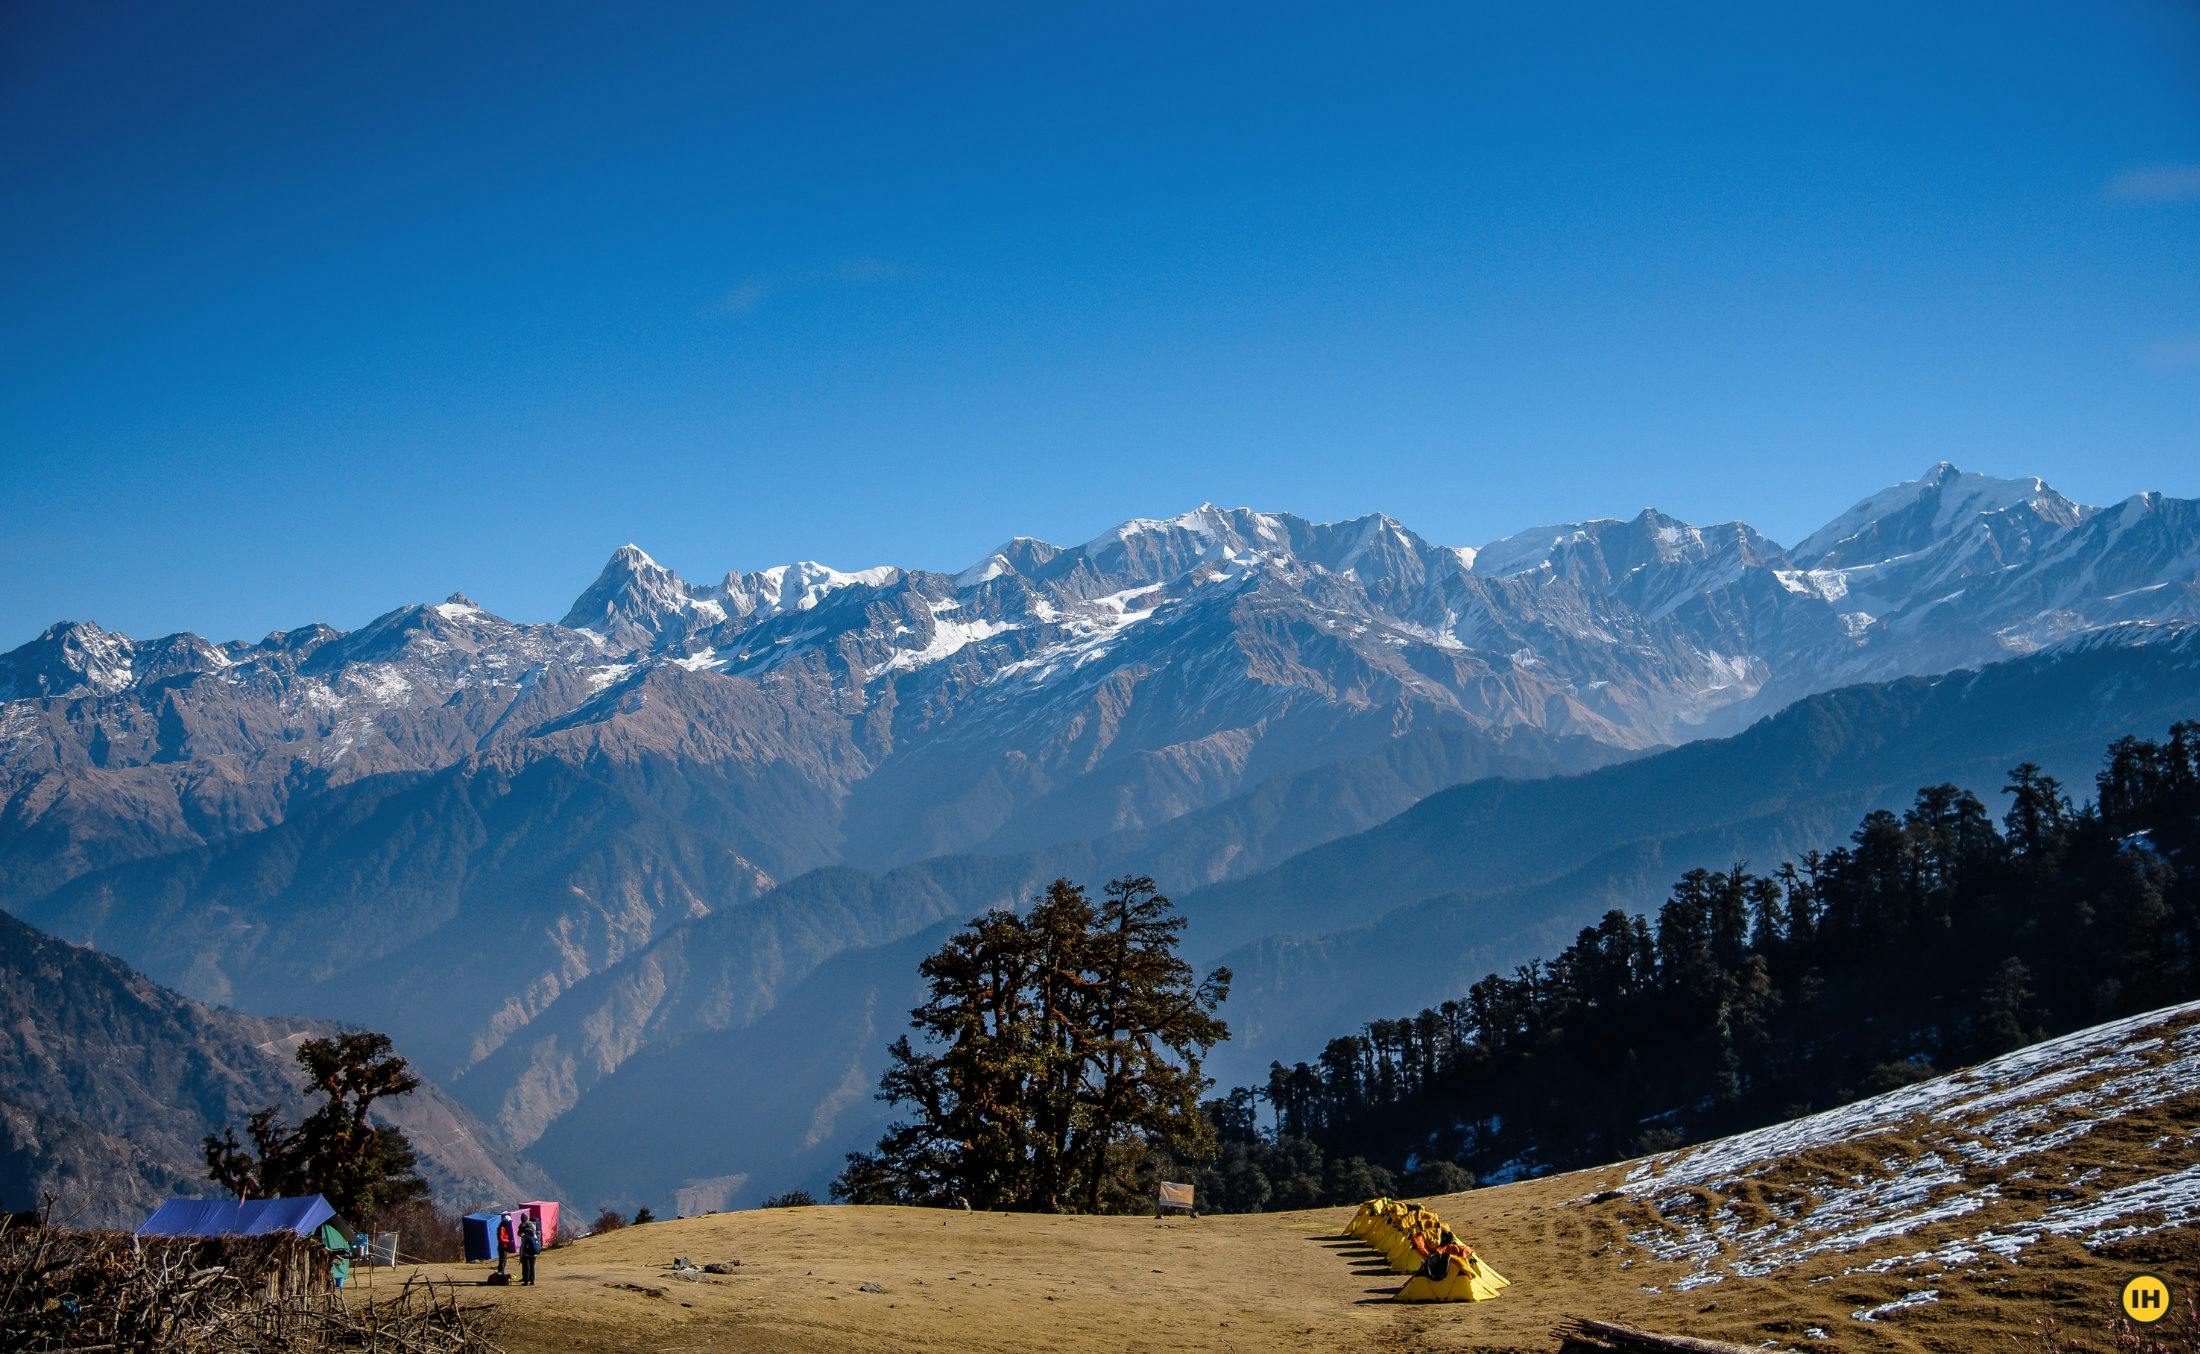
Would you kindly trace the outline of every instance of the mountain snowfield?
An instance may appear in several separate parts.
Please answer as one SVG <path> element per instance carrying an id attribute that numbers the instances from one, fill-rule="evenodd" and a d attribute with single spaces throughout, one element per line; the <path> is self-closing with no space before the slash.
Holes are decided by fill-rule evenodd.
<path id="1" fill-rule="evenodd" d="M 558 623 L 511 622 L 464 598 L 397 609 L 350 633 L 312 624 L 252 642 L 132 638 L 71 621 L 0 657 L 0 906 L 53 933 L 107 950 L 189 996 L 265 1013 L 303 1012 L 383 1027 L 470 1106 L 524 1144 L 542 1137 L 634 1056 L 674 1038 L 742 1030 L 833 973 L 1067 872 L 1147 867 L 1178 893 L 1254 877 L 1467 780 L 1579 772 L 1747 725 L 1816 692 L 2068 650 L 2092 635 L 2140 645 L 2200 619 L 2200 502 L 2146 493 L 2100 509 L 2073 503 L 2037 479 L 1998 479 L 1942 466 L 1865 499 L 1789 550 L 1740 522 L 1697 526 L 1657 513 L 1536 528 L 1473 549 L 1436 545 L 1380 514 L 1335 524 L 1209 504 L 1171 519 L 1136 519 L 1070 548 L 1019 536 L 959 572 L 789 564 L 696 584 L 623 546 Z M 863 1101 L 859 1061 L 835 1063 L 815 1103 Z M 1239 909 L 1232 944 L 1265 934 Z M 832 1125 L 800 1135 L 829 1151 Z"/>

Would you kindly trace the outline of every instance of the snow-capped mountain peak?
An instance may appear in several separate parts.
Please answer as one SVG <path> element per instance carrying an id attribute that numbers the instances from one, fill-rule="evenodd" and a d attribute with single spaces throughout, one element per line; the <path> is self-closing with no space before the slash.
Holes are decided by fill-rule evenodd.
<path id="1" fill-rule="evenodd" d="M 93 622 L 68 621 L 54 624 L 34 640 L 0 658 L 0 699 L 92 693 L 107 694 L 127 688 L 133 677 L 133 661 L 137 647 L 127 636 L 108 631 Z"/>
<path id="2" fill-rule="evenodd" d="M 1036 577 L 1064 553 L 1060 547 L 1034 537 L 1017 536 L 1004 543 L 988 556 L 955 575 L 954 586 L 959 590 L 974 587 L 1003 576 Z"/>
<path id="3" fill-rule="evenodd" d="M 661 638 L 676 637 L 691 630 L 699 619 L 706 622 L 725 618 L 721 605 L 698 598 L 678 575 L 657 562 L 631 542 L 616 549 L 593 584 L 578 597 L 561 622 L 564 626 L 596 633 L 616 645 L 647 646 Z"/>
<path id="4" fill-rule="evenodd" d="M 758 617 L 812 609 L 831 594 L 847 587 L 885 587 L 899 581 L 904 571 L 892 565 L 854 571 L 841 571 L 813 561 L 802 561 L 744 574 L 729 573 L 717 591 L 717 598 L 733 616 Z"/>
<path id="5" fill-rule="evenodd" d="M 2003 478 L 1963 471 L 1944 459 L 1915 478 L 1868 496 L 1797 544 L 1789 553 L 1797 564 L 1812 569 L 1852 566 L 1907 556 L 1956 535 L 1987 514 L 2023 507 L 2042 520 L 2067 528 L 2093 510 L 2070 501 L 2038 477 Z"/>
<path id="6" fill-rule="evenodd" d="M 958 575 L 885 566 L 849 572 L 806 560 L 692 585 L 633 544 L 619 548 L 559 625 L 514 624 L 464 597 L 394 610 L 347 634 L 317 626 L 218 649 L 189 634 L 138 642 L 87 624 L 58 625 L 0 660 L 0 774 L 92 754 L 85 719 L 62 708 L 87 697 L 119 702 L 103 766 L 137 737 L 150 757 L 202 740 L 278 777 L 293 760 L 350 774 L 434 766 L 447 756 L 604 732 L 605 723 L 641 719 L 652 747 L 702 757 L 772 745 L 783 758 L 823 738 L 840 776 L 909 757 L 979 758 L 1071 779 L 1140 748 L 1174 764 L 1245 767 L 1249 748 L 1296 719 L 1381 730 L 1425 722 L 1557 734 L 1633 749 L 1690 737 L 1831 686 L 1980 664 L 2120 623 L 2200 621 L 2200 502 L 2140 494 L 2101 512 L 2077 507 L 2036 479 L 1993 479 L 1942 466 L 1864 500 L 1807 543 L 1818 559 L 1798 558 L 1740 521 L 1697 526 L 1656 510 L 1537 528 L 1471 551 L 1433 544 L 1382 512 L 1333 522 L 1208 503 L 1170 518 L 1136 518 L 1073 548 L 1016 536 Z M 176 701 L 211 712 L 195 727 L 160 714 Z"/>

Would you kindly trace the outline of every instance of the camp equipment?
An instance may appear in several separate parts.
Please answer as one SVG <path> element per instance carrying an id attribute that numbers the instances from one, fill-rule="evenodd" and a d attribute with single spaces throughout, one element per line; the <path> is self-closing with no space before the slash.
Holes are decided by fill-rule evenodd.
<path id="1" fill-rule="evenodd" d="M 248 1201 L 171 1198 L 162 1204 L 135 1232 L 140 1237 L 164 1236 L 179 1237 L 251 1236 L 285 1233 L 318 1240 L 332 1253 L 331 1276 L 339 1288 L 349 1275 L 350 1255 L 359 1238 L 321 1194 L 307 1196 Z"/>
<path id="2" fill-rule="evenodd" d="M 465 1260 L 469 1262 L 496 1260 L 501 1253 L 497 1238 L 497 1228 L 502 1215 L 488 1212 L 467 1214 L 460 1220 Z"/>
<path id="3" fill-rule="evenodd" d="M 1371 1228 L 1380 1220 L 1383 1210 L 1394 1202 L 1385 1196 L 1364 1202 L 1344 1228 L 1346 1234 L 1355 1238 L 1365 1238 Z"/>
<path id="4" fill-rule="evenodd" d="M 1435 1211 L 1421 1205 L 1385 1198 L 1366 1200 L 1346 1224 L 1345 1231 L 1379 1252 L 1395 1271 L 1410 1276 L 1394 1296 L 1399 1301 L 1480 1301 L 1495 1297 L 1509 1282 L 1486 1264 L 1443 1223 Z"/>
<path id="5" fill-rule="evenodd" d="M 520 1205 L 517 1213 L 529 1214 L 534 1218 L 540 1238 L 540 1244 L 546 1248 L 552 1244 L 556 1236 L 560 1205 L 554 1201 L 532 1201 Z M 515 1235 L 517 1226 L 517 1219 L 515 1215 Z"/>
<path id="6" fill-rule="evenodd" d="M 1510 1282 L 1469 1251 L 1466 1255 L 1442 1254 L 1431 1257 L 1430 1267 L 1440 1270 L 1441 1277 L 1433 1277 L 1427 1272 L 1417 1273 L 1408 1279 L 1395 1296 L 1395 1300 L 1409 1302 L 1434 1301 L 1482 1301 L 1496 1297 Z"/>

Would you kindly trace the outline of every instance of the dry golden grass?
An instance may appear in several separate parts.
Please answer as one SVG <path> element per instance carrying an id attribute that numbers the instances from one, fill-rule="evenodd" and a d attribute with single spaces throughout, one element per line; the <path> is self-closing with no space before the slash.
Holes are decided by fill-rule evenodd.
<path id="1" fill-rule="evenodd" d="M 2126 1034 L 2124 1055 L 2081 1049 L 2033 1097 L 2053 1113 L 2017 1131 L 2039 1147 L 2008 1166 L 1965 1167 L 1960 1182 L 1937 1185 L 1918 1209 L 1961 1195 L 1967 1210 L 1851 1249 L 1808 1256 L 1762 1277 L 1737 1273 L 1751 1229 L 1819 1228 L 1828 1198 L 1924 1163 L 1962 1161 L 1988 1111 L 1869 1120 L 1849 1138 L 1753 1159 L 1749 1169 L 1617 1196 L 1631 1163 L 1433 1200 L 1447 1221 L 1515 1285 L 1490 1303 L 1411 1306 L 1389 1300 L 1400 1281 L 1372 1251 L 1340 1236 L 1351 1209 L 1196 1219 L 1011 1215 L 905 1208 L 820 1207 L 731 1213 L 633 1227 L 563 1246 L 541 1257 L 539 1286 L 464 1290 L 502 1305 L 508 1349 L 587 1351 L 776 1350 L 1103 1351 L 1307 1350 L 1554 1351 L 1560 1319 L 1578 1314 L 1757 1347 L 1943 1354 L 2036 1346 L 2040 1320 L 2055 1318 L 2069 1348 L 2106 1350 L 2122 1283 L 2137 1271 L 2159 1272 L 2181 1290 L 2200 1279 L 2200 1228 L 2166 1229 L 2092 1250 L 2052 1235 L 2007 1260 L 1893 1262 L 2037 1219 L 2047 1210 L 2200 1162 L 2200 1092 L 2189 1074 L 2200 1059 L 2200 1006 Z M 1719 1279 L 1678 1292 L 1698 1264 L 1657 1259 L 1644 1242 L 1729 1237 L 1709 1264 Z M 671 1273 L 673 1257 L 742 1262 L 733 1274 L 689 1279 Z M 1930 1287 L 1939 1300 L 1859 1323 L 1853 1316 Z M 474 1284 L 488 1267 L 451 1266 L 422 1271 L 438 1279 Z M 1661 1180 L 1684 1153 L 1656 1159 Z"/>
<path id="2" fill-rule="evenodd" d="M 1682 1294 L 1643 1291 L 1687 1270 L 1648 1259 L 1625 1241 L 1639 1202 L 1580 1203 L 1618 1178 L 1615 1169 L 1528 1182 L 1433 1201 L 1515 1286 L 1494 1302 L 1413 1307 L 1388 1300 L 1400 1281 L 1369 1251 L 1338 1236 L 1349 1209 L 1197 1219 L 1047 1217 L 896 1208 L 819 1208 L 731 1213 L 638 1226 L 562 1246 L 542 1257 L 537 1287 L 467 1289 L 503 1305 L 507 1348 L 591 1351 L 815 1350 L 1094 1351 L 1285 1349 L 1555 1350 L 1552 1329 L 1564 1315 L 1594 1315 L 1713 1338 L 1832 1350 L 1970 1351 L 2028 1341 L 2035 1317 L 2057 1314 L 2073 1335 L 2104 1330 L 2125 1276 L 2144 1268 L 2175 1276 L 2200 1273 L 2200 1239 L 2176 1231 L 2097 1257 L 2068 1242 L 2043 1242 L 2022 1262 L 1936 1278 L 1942 1302 L 1863 1326 L 1850 1313 L 1900 1298 L 1915 1282 L 1884 1274 L 1826 1278 L 1873 1255 Z M 675 1254 L 706 1262 L 740 1259 L 738 1274 L 682 1280 L 669 1269 Z M 427 1269 L 430 1277 L 475 1283 L 487 1265 Z"/>

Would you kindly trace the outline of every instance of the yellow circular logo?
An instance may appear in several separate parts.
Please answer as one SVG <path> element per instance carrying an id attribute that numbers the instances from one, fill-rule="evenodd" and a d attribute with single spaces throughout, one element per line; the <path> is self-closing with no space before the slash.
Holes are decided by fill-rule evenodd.
<path id="1" fill-rule="evenodd" d="M 2130 1279 L 2123 1287 L 2121 1298 L 2123 1311 L 2134 1322 L 2148 1324 L 2161 1320 L 2170 1313 L 2170 1288 L 2166 1281 L 2154 1274 L 2140 1274 Z"/>

